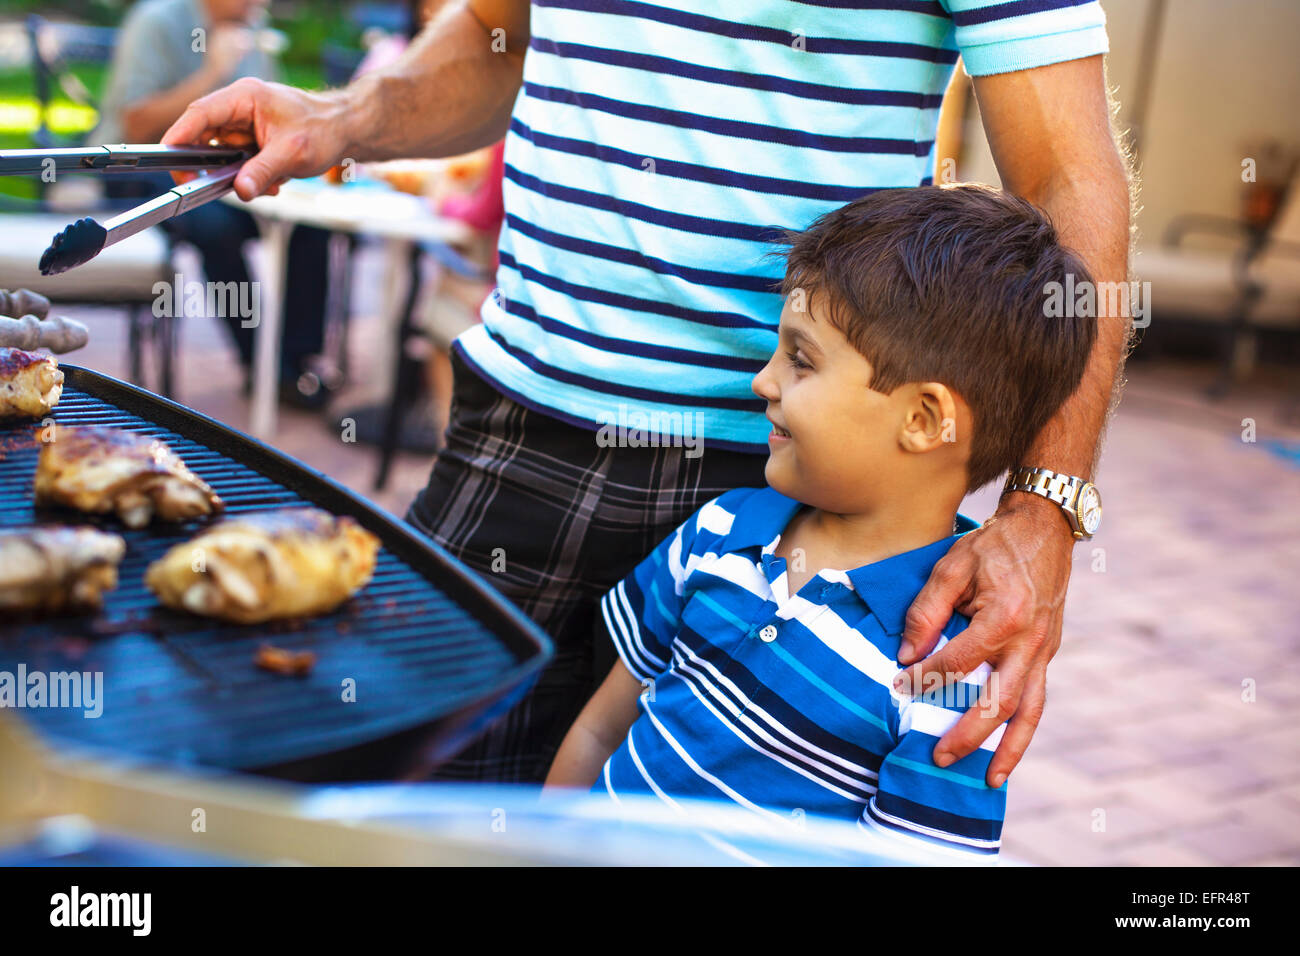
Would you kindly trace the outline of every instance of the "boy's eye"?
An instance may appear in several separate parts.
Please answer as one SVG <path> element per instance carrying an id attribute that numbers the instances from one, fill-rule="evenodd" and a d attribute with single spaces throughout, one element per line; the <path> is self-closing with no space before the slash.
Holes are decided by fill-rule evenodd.
<path id="1" fill-rule="evenodd" d="M 802 370 L 811 368 L 811 365 L 802 360 L 801 356 L 798 350 L 786 351 L 787 357 L 792 367 Z"/>

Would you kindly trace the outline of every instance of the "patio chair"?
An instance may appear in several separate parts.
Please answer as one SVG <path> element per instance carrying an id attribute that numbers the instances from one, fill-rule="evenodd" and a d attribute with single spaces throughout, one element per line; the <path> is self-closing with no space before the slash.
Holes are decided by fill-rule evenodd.
<path id="1" fill-rule="evenodd" d="M 1300 188 L 1296 188 L 1297 168 L 1293 168 L 1288 187 L 1270 218 L 1256 224 L 1230 217 L 1196 214 L 1182 215 L 1171 222 L 1159 247 L 1143 250 L 1134 259 L 1135 278 L 1152 282 L 1152 298 L 1161 311 L 1224 325 L 1222 371 L 1207 391 L 1213 397 L 1222 397 L 1234 381 L 1243 378 L 1255 364 L 1257 348 L 1256 333 L 1264 329 L 1300 330 Z M 1217 237 L 1214 247 L 1190 247 L 1189 238 Z M 1225 248 L 1225 238 L 1236 244 Z"/>
<path id="2" fill-rule="evenodd" d="M 56 86 L 73 102 L 98 111 L 98 102 L 70 68 L 70 63 L 108 63 L 116 43 L 117 30 L 113 28 L 49 21 L 38 15 L 27 16 L 24 27 L 28 38 L 38 111 L 38 126 L 32 138 L 37 147 L 80 146 L 80 141 L 63 141 L 51 131 L 49 120 L 54 90 Z"/>
<path id="3" fill-rule="evenodd" d="M 175 318 L 153 315 L 156 282 L 174 282 L 170 243 L 159 229 L 150 229 L 105 249 L 100 255 L 84 265 L 57 276 L 42 276 L 36 268 L 40 255 L 56 233 L 81 215 L 90 214 L 91 210 L 51 213 L 44 203 L 34 203 L 25 211 L 13 213 L 14 203 L 0 203 L 0 229 L 6 238 L 0 249 L 0 288 L 27 288 L 46 296 L 56 303 L 122 307 L 129 322 L 128 355 L 131 380 L 145 385 L 145 353 L 151 345 L 156 352 L 159 392 L 170 397 L 174 392 Z"/>

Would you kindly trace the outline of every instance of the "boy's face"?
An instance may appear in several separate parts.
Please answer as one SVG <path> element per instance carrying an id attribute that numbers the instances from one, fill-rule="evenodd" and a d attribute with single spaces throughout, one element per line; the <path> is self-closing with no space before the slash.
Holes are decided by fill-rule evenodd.
<path id="1" fill-rule="evenodd" d="M 838 515 L 864 512 L 893 491 L 909 453 L 931 447 L 935 422 L 927 423 L 922 389 L 904 384 L 889 395 L 871 390 L 872 366 L 813 304 L 810 311 L 794 311 L 794 297 L 788 298 L 780 320 L 778 349 L 752 382 L 753 392 L 768 402 L 767 417 L 773 424 L 765 475 L 771 488 L 804 503 Z"/>

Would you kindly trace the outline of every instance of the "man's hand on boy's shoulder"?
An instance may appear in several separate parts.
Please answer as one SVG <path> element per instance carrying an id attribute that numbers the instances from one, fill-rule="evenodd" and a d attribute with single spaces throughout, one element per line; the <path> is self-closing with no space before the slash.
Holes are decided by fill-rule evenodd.
<path id="1" fill-rule="evenodd" d="M 938 564 L 907 614 L 900 664 L 916 663 L 897 678 L 896 686 L 933 687 L 940 677 L 946 684 L 972 672 L 985 660 L 993 670 L 988 687 L 996 696 L 997 709 L 972 706 L 934 748 L 935 763 L 945 767 L 975 751 L 1002 723 L 1010 720 L 987 771 L 986 784 L 998 788 L 1023 757 L 1041 718 L 1045 703 L 1047 666 L 1060 647 L 1064 603 L 1070 572 L 1074 539 L 1055 504 L 1019 494 L 1008 499 L 985 526 L 960 538 Z M 969 626 L 926 660 L 955 609 L 971 618 Z"/>

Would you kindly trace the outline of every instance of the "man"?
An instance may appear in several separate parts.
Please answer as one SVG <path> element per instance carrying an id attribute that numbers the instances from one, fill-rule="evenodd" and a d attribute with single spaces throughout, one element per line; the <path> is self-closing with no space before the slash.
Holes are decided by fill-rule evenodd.
<path id="1" fill-rule="evenodd" d="M 155 142 L 193 100 L 240 77 L 273 78 L 275 63 L 259 44 L 252 25 L 262 17 L 265 0 L 145 0 L 132 8 L 121 28 L 102 103 L 101 122 L 89 139 L 92 143 Z M 307 361 L 322 348 L 328 232 L 299 227 L 290 242 L 280 390 L 282 400 L 301 408 L 320 408 L 328 398 Z M 246 212 L 222 203 L 210 203 L 162 224 L 173 240 L 191 243 L 200 253 L 208 282 L 245 284 L 251 280 L 242 250 L 243 243 L 258 236 L 257 226 Z M 141 200 L 164 192 L 174 185 L 166 174 L 147 174 L 106 180 L 109 197 Z M 230 331 L 246 374 L 251 366 L 254 332 L 238 315 L 221 316 Z"/>
<path id="2" fill-rule="evenodd" d="M 458 154 L 507 134 L 505 208 L 497 295 L 483 306 L 483 323 L 457 339 L 456 411 L 429 483 L 408 516 L 513 599 L 555 637 L 558 655 L 531 693 L 498 726 L 441 772 L 444 778 L 540 781 L 562 736 L 591 690 L 591 635 L 597 600 L 691 512 L 727 488 L 762 485 L 768 425 L 747 384 L 774 349 L 781 268 L 767 241 L 875 188 L 929 183 L 939 102 L 961 51 L 1005 187 L 1044 208 L 1099 282 L 1126 280 L 1130 206 L 1126 168 L 1112 138 L 1102 60 L 1107 44 L 1101 6 L 1084 0 L 1014 2 L 897 0 L 894 4 L 757 0 L 726 5 L 690 0 L 503 0 L 471 0 L 446 7 L 397 64 L 333 93 L 308 93 L 246 80 L 194 103 L 163 139 L 174 144 L 221 139 L 261 147 L 235 184 L 244 199 L 341 161 Z M 995 670 L 998 712 L 969 712 L 934 750 L 941 767 L 971 752 L 1008 718 L 986 781 L 999 787 L 1027 748 L 1044 705 L 1046 665 L 1059 646 L 1062 608 L 1075 535 L 1058 505 L 1034 493 L 1004 494 L 994 520 L 961 541 L 938 565 L 908 614 L 902 662 L 918 661 L 933 649 L 954 607 L 972 616 L 970 628 L 912 670 L 951 679 L 988 661 Z M 1127 341 L 1127 318 L 1103 315 L 1083 385 L 1035 440 L 1025 464 L 1088 480 Z"/>

